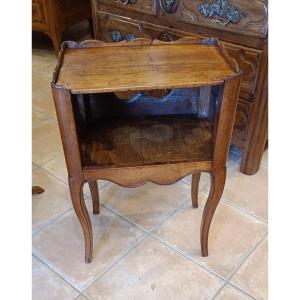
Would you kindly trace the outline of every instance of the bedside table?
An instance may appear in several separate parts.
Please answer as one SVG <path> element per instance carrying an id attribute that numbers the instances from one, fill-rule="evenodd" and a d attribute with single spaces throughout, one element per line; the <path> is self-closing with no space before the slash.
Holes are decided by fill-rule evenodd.
<path id="1" fill-rule="evenodd" d="M 211 188 L 203 214 L 200 232 L 201 251 L 203 256 L 208 256 L 208 238 L 210 223 L 223 191 L 226 175 L 226 163 L 234 121 L 241 78 L 241 74 L 234 60 L 228 56 L 221 43 L 214 39 L 201 40 L 194 38 L 186 38 L 170 43 L 145 39 L 137 39 L 131 42 L 124 41 L 114 44 L 97 41 L 85 41 L 80 44 L 64 41 L 52 81 L 52 88 L 69 177 L 69 186 L 74 209 L 82 226 L 85 242 L 85 262 L 91 262 L 93 245 L 92 227 L 83 197 L 83 184 L 89 183 L 92 196 L 94 214 L 99 214 L 99 201 L 97 180 L 107 180 L 125 187 L 135 187 L 150 181 L 157 184 L 171 184 L 192 173 L 192 207 L 197 208 L 198 189 L 201 172 L 208 172 L 211 176 Z"/>

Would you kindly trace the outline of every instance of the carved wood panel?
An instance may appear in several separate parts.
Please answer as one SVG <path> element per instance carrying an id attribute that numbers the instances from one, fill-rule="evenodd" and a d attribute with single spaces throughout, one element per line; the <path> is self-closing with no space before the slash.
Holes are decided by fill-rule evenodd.
<path id="1" fill-rule="evenodd" d="M 33 0 L 32 3 L 32 22 L 36 23 L 40 23 L 44 24 L 45 22 L 45 17 L 44 15 L 42 3 L 38 0 Z"/>
<path id="2" fill-rule="evenodd" d="M 235 59 L 243 73 L 242 75 L 242 79 L 240 93 L 240 97 L 250 100 L 254 97 L 256 91 L 258 72 L 261 63 L 262 51 L 229 43 L 224 43 L 224 45 L 229 55 Z"/>
<path id="3" fill-rule="evenodd" d="M 267 0 L 182 0 L 180 9 L 178 12 L 178 19 L 183 22 L 202 25 L 228 31 L 236 32 L 249 35 L 265 37 L 267 33 L 267 23 L 268 19 L 267 10 L 268 5 Z"/>
<path id="4" fill-rule="evenodd" d="M 119 7 L 123 8 L 126 10 L 131 10 L 151 15 L 156 15 L 156 0 L 98 0 L 98 9 L 101 10 L 101 3 L 107 5 Z"/>
<path id="5" fill-rule="evenodd" d="M 245 139 L 247 132 L 250 115 L 252 107 L 252 105 L 250 102 L 240 99 L 238 101 L 235 119 L 233 132 L 236 140 L 237 140 L 242 144 L 241 142 Z"/>
<path id="6" fill-rule="evenodd" d="M 172 14 L 176 12 L 178 9 L 180 4 L 180 0 L 160 0 L 160 6 L 163 11 L 168 14 Z"/>
<path id="7" fill-rule="evenodd" d="M 103 12 L 97 12 L 98 20 L 98 26 L 99 30 L 96 34 L 96 38 L 108 42 L 118 42 L 124 40 L 132 40 L 136 38 L 145 38 L 156 39 L 166 41 L 172 41 L 187 36 L 196 36 L 196 35 L 172 29 L 168 29 L 164 27 L 147 24 L 137 21 L 129 20 L 119 17 L 114 17 Z"/>

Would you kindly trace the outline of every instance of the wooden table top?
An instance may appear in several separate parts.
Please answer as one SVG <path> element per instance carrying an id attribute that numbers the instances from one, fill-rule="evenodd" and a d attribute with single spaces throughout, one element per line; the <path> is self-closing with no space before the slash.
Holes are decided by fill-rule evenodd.
<path id="1" fill-rule="evenodd" d="M 212 45 L 190 44 L 166 44 L 132 45 L 126 44 L 121 47 L 116 47 L 112 46 L 106 47 L 74 48 L 68 48 L 64 49 L 60 66 L 55 84 L 70 89 L 72 93 L 100 93 L 105 92 L 128 91 L 151 90 L 156 89 L 187 88 L 208 85 L 214 85 L 221 84 L 227 78 L 237 73 L 230 65 L 220 50 L 218 46 Z"/>

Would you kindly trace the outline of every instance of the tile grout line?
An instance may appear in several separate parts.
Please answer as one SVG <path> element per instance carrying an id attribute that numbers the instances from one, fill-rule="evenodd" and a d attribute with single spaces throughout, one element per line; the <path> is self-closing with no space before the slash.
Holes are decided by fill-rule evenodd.
<path id="1" fill-rule="evenodd" d="M 166 245 L 172 249 L 179 253 L 183 256 L 189 260 L 190 260 L 199 266 L 200 266 L 206 270 L 210 273 L 217 276 L 218 277 L 225 281 L 226 284 L 230 278 L 234 275 L 233 272 L 240 267 L 249 256 L 263 240 L 267 235 L 269 233 L 265 233 L 263 236 L 256 245 L 252 248 L 251 247 L 250 253 L 248 252 L 244 258 L 244 259 L 241 260 L 240 264 L 226 277 L 224 277 L 216 272 L 205 265 L 194 260 L 193 258 L 186 254 L 182 252 L 178 249 L 174 247 L 168 243 L 158 236 L 157 236 L 151 232 L 150 231 L 151 236 L 152 236 L 159 240 Z M 174 211 L 174 215 L 176 212 L 177 211 Z M 157 226 L 156 230 L 158 228 Z"/>
<path id="2" fill-rule="evenodd" d="M 159 223 L 150 229 L 143 228 L 142 226 L 136 223 L 132 220 L 123 215 L 119 212 L 111 207 L 101 204 L 102 206 L 111 212 L 115 214 L 125 221 L 136 227 L 146 233 L 149 234 L 153 231 L 154 231 L 170 217 L 174 212 L 184 204 L 188 201 L 186 199 L 183 203 L 178 206 L 174 208 L 174 210 L 167 215 L 165 219 L 164 219 Z"/>
<path id="3" fill-rule="evenodd" d="M 51 85 L 48 86 L 50 87 L 44 87 L 39 89 L 35 91 L 32 91 L 32 96 L 39 96 L 37 95 L 47 90 L 51 89 Z"/>
<path id="4" fill-rule="evenodd" d="M 260 300 L 258 299 L 247 292 L 241 288 L 229 282 L 226 283 L 231 286 L 241 292 L 254 300 Z"/>
<path id="5" fill-rule="evenodd" d="M 50 269 L 64 279 L 70 285 L 80 292 L 83 292 L 87 287 L 83 286 L 82 288 L 73 283 L 68 279 L 63 276 L 65 275 L 60 274 L 60 269 L 56 267 L 53 263 L 46 258 L 41 255 L 37 250 L 33 249 L 32 254 L 45 264 Z M 112 211 L 110 212 L 124 220 L 125 222 L 129 223 L 135 227 L 142 231 L 142 235 L 140 239 L 138 239 L 136 243 L 125 252 L 122 256 L 116 259 L 118 260 L 112 264 L 115 265 L 115 263 L 119 261 L 128 253 L 133 249 L 142 241 L 148 236 L 150 235 L 150 233 L 140 228 L 133 223 L 129 222 L 128 221 Z M 73 206 L 69 211 L 64 213 L 60 216 L 58 217 L 50 223 L 49 223 L 40 230 L 39 231 L 34 233 L 34 235 L 40 232 L 53 223 L 59 219 L 64 215 L 73 209 Z M 104 273 L 102 273 L 98 276 L 100 276 Z M 106 273 L 107 270 L 103 271 Z"/>
<path id="6" fill-rule="evenodd" d="M 101 278 L 112 269 L 119 263 L 136 248 L 138 247 L 140 243 L 150 236 L 150 234 L 146 233 L 143 234 L 141 238 L 134 243 L 134 245 L 127 250 L 114 262 L 104 271 L 93 279 L 92 281 L 85 286 L 83 288 L 81 292 L 85 294 L 85 291 L 93 284 L 98 280 Z"/>
<path id="7" fill-rule="evenodd" d="M 32 251 L 32 255 L 39 259 L 41 261 L 50 269 L 56 274 L 62 278 L 70 285 L 74 288 L 80 292 L 81 292 L 81 288 L 74 284 L 67 278 L 63 275 L 64 273 L 50 261 L 46 258 L 39 252 L 33 249 Z"/>
<path id="8" fill-rule="evenodd" d="M 214 275 L 215 275 L 223 280 L 227 283 L 226 278 L 220 275 L 206 266 L 194 260 L 194 259 L 183 253 L 179 250 L 170 245 L 154 234 L 153 232 L 165 223 L 169 218 L 175 214 L 183 207 L 184 207 L 189 200 L 189 198 L 179 205 L 158 224 L 149 230 L 146 229 L 137 224 L 133 221 L 129 219 L 122 215 L 116 210 L 103 204 L 100 205 L 104 207 L 104 208 L 121 218 L 123 220 L 129 223 L 140 230 L 145 234 L 150 235 L 177 252 L 187 259 L 190 260 L 199 266 L 200 266 L 210 273 Z M 41 231 L 51 224 L 59 219 L 64 215 L 73 209 L 71 207 L 70 209 L 59 216 L 45 225 L 45 226 L 36 232 L 35 231 L 34 235 Z M 248 254 L 244 260 L 242 260 L 241 264 L 248 258 Z M 105 188 L 109 185 L 107 184 L 102 188 Z M 231 206 L 226 203 L 223 204 L 226 205 Z M 250 215 L 246 213 L 245 213 L 248 217 Z M 47 172 L 49 171 L 44 170 Z M 239 263 L 238 268 L 240 265 Z M 89 195 L 88 198 L 90 198 Z"/>
<path id="9" fill-rule="evenodd" d="M 224 285 L 219 289 L 212 299 L 213 300 L 220 292 L 224 287 L 227 283 L 228 284 L 239 290 L 248 296 L 256 300 L 256 298 L 245 291 L 241 288 L 230 282 L 231 278 L 235 275 L 240 268 L 245 262 L 254 252 L 257 248 L 264 240 L 268 235 L 268 232 L 266 232 L 254 247 L 250 249 L 250 250 L 237 266 L 234 269 L 229 275 L 226 280 Z"/>
<path id="10" fill-rule="evenodd" d="M 178 249 L 169 244 L 159 237 L 151 233 L 149 234 L 154 238 L 158 240 L 169 248 L 176 252 L 188 260 L 195 264 L 202 269 L 224 281 L 227 279 L 221 275 L 220 275 L 203 264 L 200 263 L 194 260 L 194 259 L 182 252 Z"/>
<path id="11" fill-rule="evenodd" d="M 223 201 L 221 198 L 220 202 L 237 210 L 244 213 L 245 214 L 254 218 L 265 223 L 266 224 L 268 224 L 268 221 L 261 218 L 250 211 L 243 208 L 227 202 L 225 201 L 231 201 L 225 197 Z M 206 196 L 207 199 L 209 192 L 205 191 L 205 189 L 210 183 L 211 182 L 207 182 L 203 187 L 199 188 L 199 192 L 200 192 Z M 183 181 L 182 181 L 184 184 L 190 186 L 191 184 L 187 182 Z"/>
<path id="12" fill-rule="evenodd" d="M 68 284 L 75 288 L 81 293 L 85 290 L 98 279 L 100 278 L 107 272 L 115 265 L 118 263 L 134 249 L 145 239 L 150 236 L 151 236 L 151 232 L 155 230 L 163 223 L 174 213 L 181 207 L 185 205 L 188 200 L 188 199 L 182 203 L 175 208 L 167 217 L 149 231 L 128 220 L 113 210 L 107 207 L 105 207 L 102 203 L 101 205 L 115 215 L 116 215 L 122 219 L 126 222 L 129 223 L 135 227 L 142 231 L 143 234 L 141 238 L 120 257 L 106 270 L 98 276 L 91 283 L 86 286 L 83 286 L 82 289 L 72 283 L 66 278 L 56 270 L 56 266 L 54 264 L 51 268 L 52 263 L 50 262 L 45 258 L 44 259 L 39 256 L 38 251 L 37 251 L 33 249 L 33 255 L 39 259 L 41 261 L 50 269 L 64 279 L 64 281 L 68 282 Z M 42 228 L 33 234 L 34 235 L 40 232 L 53 223 L 72 210 L 72 208 L 70 208 L 70 209 L 62 214 L 58 217 L 51 221 Z"/>
<path id="13" fill-rule="evenodd" d="M 258 242 L 248 253 L 244 258 L 244 259 L 241 260 L 240 264 L 236 266 L 236 267 L 227 278 L 227 282 L 229 282 L 236 273 L 244 263 L 252 254 L 265 239 L 268 235 L 268 232 L 266 232 Z"/>
<path id="14" fill-rule="evenodd" d="M 44 115 L 50 119 L 56 121 L 58 120 L 52 115 L 49 114 L 49 115 L 45 113 L 38 108 L 36 106 L 32 105 L 32 111 L 34 110 Z"/>
<path id="15" fill-rule="evenodd" d="M 242 208 L 233 204 L 226 202 L 227 201 L 231 201 L 227 199 L 226 199 L 219 201 L 226 205 L 231 207 L 239 211 L 244 213 L 245 214 L 254 218 L 266 224 L 268 224 L 268 221 L 261 218 L 256 215 L 250 211 Z"/>
<path id="16" fill-rule="evenodd" d="M 73 206 L 71 207 L 57 216 L 51 220 L 47 222 L 39 228 L 37 230 L 33 230 L 32 234 L 32 238 L 33 237 L 39 233 L 46 229 L 46 227 L 47 227 L 57 221 L 65 215 L 73 210 Z"/>
<path id="17" fill-rule="evenodd" d="M 82 295 L 88 300 L 92 300 L 90 296 L 83 291 L 80 295 Z"/>
<path id="18" fill-rule="evenodd" d="M 33 125 L 32 123 L 32 129 L 34 129 L 42 125 L 47 122 L 52 121 L 52 119 L 48 116 L 41 112 L 35 109 L 33 109 L 32 112 L 33 114 L 34 111 L 39 113 L 42 114 L 43 114 L 43 116 L 45 119 Z"/>
<path id="19" fill-rule="evenodd" d="M 34 257 L 43 265 L 49 270 L 56 275 L 61 279 L 69 286 L 74 289 L 78 292 L 78 295 L 74 298 L 77 298 L 81 293 L 81 291 L 75 286 L 70 283 L 71 282 L 66 281 L 64 277 L 60 274 L 56 272 L 51 268 L 39 257 L 33 253 L 32 254 L 33 258 Z"/>
<path id="20" fill-rule="evenodd" d="M 53 158 L 52 158 L 45 162 L 41 164 L 36 163 L 32 161 L 32 163 L 33 163 L 39 168 L 43 168 L 43 166 L 58 158 L 58 157 L 62 155 L 62 153 L 59 154 Z M 45 168 L 44 170 L 46 171 Z"/>
<path id="21" fill-rule="evenodd" d="M 46 227 L 50 226 L 52 224 L 60 219 L 65 215 L 70 212 L 74 210 L 73 206 L 71 203 L 71 207 L 57 216 L 51 220 L 50 220 L 43 225 L 39 228 L 36 230 L 32 230 L 32 237 L 46 229 Z M 91 200 L 91 197 L 87 195 L 84 196 L 90 200 Z M 106 184 L 103 188 L 108 185 Z M 45 171 L 47 172 L 46 169 Z M 58 177 L 57 179 L 59 180 Z M 103 206 L 102 203 L 101 205 Z M 65 183 L 64 181 L 63 183 Z M 87 200 L 86 198 L 85 200 Z M 113 212 L 112 210 L 111 212 Z"/>

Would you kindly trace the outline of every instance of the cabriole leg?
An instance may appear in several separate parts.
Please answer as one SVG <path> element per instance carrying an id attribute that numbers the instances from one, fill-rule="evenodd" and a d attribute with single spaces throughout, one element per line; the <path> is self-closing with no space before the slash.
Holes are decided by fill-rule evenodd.
<path id="1" fill-rule="evenodd" d="M 99 195 L 98 187 L 97 182 L 98 181 L 93 181 L 88 183 L 89 185 L 90 190 L 92 199 L 93 207 L 93 214 L 99 214 L 100 210 Z"/>
<path id="2" fill-rule="evenodd" d="M 92 229 L 90 220 L 88 212 L 84 201 L 83 192 L 83 188 L 84 182 L 77 179 L 69 178 L 69 187 L 72 201 L 74 209 L 79 220 L 83 231 L 85 242 L 85 259 L 86 263 L 90 263 L 92 259 L 93 241 Z"/>
<path id="3" fill-rule="evenodd" d="M 203 212 L 201 225 L 200 234 L 201 250 L 203 258 L 204 257 L 208 256 L 208 238 L 210 226 L 214 213 L 222 195 L 225 183 L 226 175 L 226 166 L 224 169 L 212 171 L 211 176 L 211 183 L 210 192 L 206 203 Z"/>
<path id="4" fill-rule="evenodd" d="M 192 174 L 192 184 L 191 189 L 192 207 L 194 208 L 198 208 L 198 193 L 199 185 L 201 174 L 201 172 L 194 174 Z"/>

